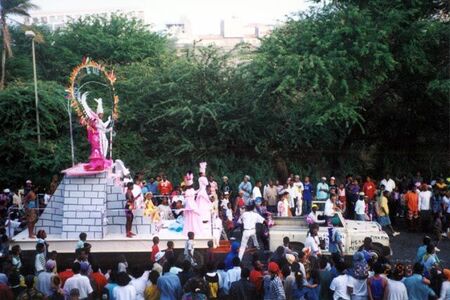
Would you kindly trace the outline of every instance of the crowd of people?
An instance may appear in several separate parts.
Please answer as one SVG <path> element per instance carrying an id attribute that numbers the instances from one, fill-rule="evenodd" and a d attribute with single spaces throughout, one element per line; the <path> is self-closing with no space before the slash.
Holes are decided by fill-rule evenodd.
<path id="1" fill-rule="evenodd" d="M 37 197 L 31 182 L 27 181 L 22 197 L 5 189 L 0 200 L 3 226 L 0 230 L 1 242 L 0 299 L 115 299 L 119 300 L 148 299 L 387 299 L 450 299 L 450 270 L 444 268 L 439 260 L 436 247 L 448 228 L 450 209 L 448 183 L 443 178 L 426 182 L 419 173 L 410 178 L 392 179 L 388 174 L 378 183 L 368 176 L 364 182 L 358 177 L 348 176 L 342 183 L 323 177 L 314 185 L 307 176 L 301 181 L 300 176 L 292 175 L 283 184 L 271 179 L 265 185 L 259 180 L 252 182 L 250 176 L 245 176 L 237 188 L 230 184 L 226 176 L 218 184 L 211 175 L 205 184 L 206 192 L 220 227 L 219 238 L 231 239 L 230 252 L 224 257 L 214 252 L 219 240 L 210 240 L 203 258 L 199 260 L 195 248 L 195 232 L 186 231 L 186 244 L 181 255 L 169 240 L 165 249 L 161 251 L 156 229 L 149 262 L 143 262 L 146 271 L 138 273 L 135 266 L 129 266 L 124 255 L 115 266 L 100 266 L 84 233 L 80 233 L 80 241 L 75 245 L 75 256 L 71 262 L 61 263 L 46 241 L 46 233 L 40 230 L 35 234 L 33 225 L 38 217 L 38 209 L 42 204 Z M 257 248 L 259 243 L 268 250 L 267 239 L 273 216 L 287 217 L 304 215 L 310 226 L 309 236 L 314 236 L 318 223 L 332 226 L 336 212 L 342 213 L 346 218 L 364 221 L 375 221 L 397 233 L 392 227 L 403 217 L 412 231 L 422 230 L 426 235 L 413 264 L 393 263 L 386 257 L 375 251 L 370 238 L 365 238 L 364 243 L 349 261 L 340 255 L 325 256 L 311 251 L 311 247 L 292 249 L 288 237 L 269 257 L 257 251 L 248 261 L 243 258 L 249 239 Z M 176 187 L 163 175 L 147 181 L 138 175 L 128 189 L 132 196 L 127 197 L 127 211 L 132 212 L 140 195 L 146 215 L 157 223 L 162 219 L 177 218 L 186 214 L 186 191 L 194 188 L 185 185 L 186 180 Z M 33 266 L 34 272 L 30 274 L 22 263 L 20 246 L 10 246 L 10 238 L 21 228 L 28 228 L 30 238 L 36 238 L 36 252 Z M 134 185 L 139 186 L 139 195 L 133 194 Z M 339 247 L 339 239 L 335 239 L 331 246 Z M 323 212 L 318 212 L 320 203 L 324 206 Z M 130 227 L 126 235 L 133 235 Z"/>

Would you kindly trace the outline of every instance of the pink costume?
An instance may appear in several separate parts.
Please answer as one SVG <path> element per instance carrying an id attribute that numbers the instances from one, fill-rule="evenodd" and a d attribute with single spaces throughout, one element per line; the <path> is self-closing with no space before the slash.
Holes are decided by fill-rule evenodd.
<path id="1" fill-rule="evenodd" d="M 98 114 L 91 110 L 87 103 L 88 92 L 82 94 L 81 98 L 79 100 L 83 107 L 88 118 L 87 130 L 88 136 L 88 140 L 90 144 L 91 148 L 89 159 L 89 163 L 84 165 L 84 170 L 89 171 L 101 171 L 111 166 L 112 165 L 112 161 L 105 158 L 106 154 L 102 153 L 100 133 L 96 122 L 100 120 Z"/>
<path id="2" fill-rule="evenodd" d="M 209 183 L 207 178 L 206 177 L 206 167 L 207 163 L 206 162 L 202 162 L 201 164 L 200 162 L 200 173 L 202 173 L 202 176 L 198 179 L 199 183 L 199 189 L 197 195 L 197 199 L 196 197 L 197 204 L 202 221 L 206 221 L 210 222 L 211 220 L 211 215 L 212 203 L 210 200 L 206 189 Z"/>
<path id="3" fill-rule="evenodd" d="M 198 208 L 197 203 L 195 199 L 196 192 L 192 186 L 193 182 L 193 175 L 190 171 L 185 177 L 185 185 L 191 188 L 187 188 L 184 194 L 185 203 L 185 207 L 183 215 L 184 219 L 183 232 L 184 235 L 191 231 L 195 233 L 195 235 L 201 235 L 203 230 L 201 218 L 198 212 Z"/>

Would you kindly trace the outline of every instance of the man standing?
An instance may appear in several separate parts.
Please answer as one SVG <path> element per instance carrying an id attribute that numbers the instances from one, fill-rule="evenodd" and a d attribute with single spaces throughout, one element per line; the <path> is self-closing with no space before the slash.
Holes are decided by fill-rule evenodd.
<path id="1" fill-rule="evenodd" d="M 157 286 L 160 291 L 160 300 L 174 300 L 181 299 L 182 293 L 182 289 L 179 277 L 170 271 L 171 266 L 169 262 L 165 262 L 163 266 L 163 275 L 158 278 L 157 282 Z"/>
<path id="2" fill-rule="evenodd" d="M 255 185 L 252 192 L 252 199 L 255 200 L 258 198 L 262 199 L 261 190 L 262 184 L 261 180 L 256 180 Z"/>
<path id="3" fill-rule="evenodd" d="M 229 183 L 228 178 L 227 176 L 223 176 L 222 179 L 223 181 L 220 189 L 220 193 L 221 191 L 222 195 L 225 195 L 227 192 L 230 197 L 231 197 L 232 189 L 230 184 Z"/>
<path id="4" fill-rule="evenodd" d="M 404 195 L 405 203 L 407 207 L 408 212 L 407 213 L 407 219 L 409 224 L 409 230 L 412 231 L 417 230 L 418 220 L 419 216 L 418 199 L 418 195 L 416 191 L 416 187 L 414 185 L 409 188 L 407 193 Z"/>
<path id="5" fill-rule="evenodd" d="M 238 299 L 249 300 L 256 299 L 256 289 L 255 285 L 251 282 L 249 281 L 250 271 L 248 268 L 244 267 L 241 271 L 241 279 L 232 283 L 230 288 L 230 292 L 229 293 L 232 299 Z"/>
<path id="6" fill-rule="evenodd" d="M 390 178 L 390 174 L 388 173 L 386 173 L 385 178 L 379 183 L 382 185 L 384 185 L 386 191 L 388 191 L 390 193 L 395 189 L 396 185 L 394 180 Z"/>
<path id="7" fill-rule="evenodd" d="M 162 179 L 158 186 L 159 193 L 162 195 L 168 195 L 172 192 L 173 188 L 173 187 L 172 183 L 168 180 L 166 175 L 164 173 L 162 176 Z"/>
<path id="8" fill-rule="evenodd" d="M 75 262 L 72 266 L 72 271 L 74 274 L 72 277 L 68 278 L 64 284 L 64 291 L 65 295 L 69 295 L 72 289 L 79 289 L 80 299 L 87 299 L 93 292 L 93 290 L 91 286 L 89 278 L 80 274 L 81 266 L 79 262 Z"/>
<path id="9" fill-rule="evenodd" d="M 299 175 L 295 175 L 295 178 L 294 185 L 297 189 L 297 196 L 296 209 L 295 214 L 298 215 L 302 215 L 303 209 L 303 194 L 304 186 L 302 182 L 300 181 L 300 177 Z"/>
<path id="10" fill-rule="evenodd" d="M 369 200 L 370 201 L 372 201 L 374 199 L 376 190 L 376 186 L 374 182 L 372 180 L 370 176 L 367 176 L 366 181 L 363 186 L 363 191 L 366 197 L 367 196 Z"/>
<path id="11" fill-rule="evenodd" d="M 290 181 L 287 190 L 289 194 L 289 206 L 291 213 L 292 216 L 295 216 L 298 208 L 298 200 L 300 196 L 299 191 L 298 193 L 298 188 L 295 186 L 293 181 Z M 300 215 L 301 213 L 301 206 L 300 208 Z"/>
<path id="12" fill-rule="evenodd" d="M 153 177 L 151 177 L 148 182 L 146 186 L 147 187 L 147 191 L 152 193 L 153 195 L 157 195 L 158 193 L 158 184 Z"/>
<path id="13" fill-rule="evenodd" d="M 249 180 L 250 180 L 250 176 L 246 175 L 245 175 L 242 182 L 239 185 L 238 190 L 244 192 L 243 194 L 243 198 L 245 202 L 246 205 L 248 205 L 252 191 L 252 185 Z"/>
<path id="14" fill-rule="evenodd" d="M 311 212 L 311 208 L 313 196 L 313 186 L 311 182 L 310 183 L 310 179 L 307 175 L 304 180 L 304 185 L 303 183 L 304 188 L 303 193 L 303 203 L 305 208 L 304 211 L 303 209 L 304 213 L 308 214 Z"/>
<path id="15" fill-rule="evenodd" d="M 329 187 L 327 183 L 326 182 L 326 177 L 322 177 L 320 182 L 317 185 L 317 190 L 316 197 L 318 201 L 326 201 L 328 198 Z"/>
<path id="16" fill-rule="evenodd" d="M 254 209 L 253 205 L 249 205 L 246 207 L 246 211 L 242 214 L 238 221 L 243 224 L 243 233 L 239 253 L 239 258 L 242 260 L 249 238 L 252 238 L 254 246 L 259 249 L 259 246 L 256 235 L 256 223 L 262 223 L 265 221 L 263 217 L 253 211 Z"/>
<path id="17" fill-rule="evenodd" d="M 423 186 L 420 192 L 419 193 L 418 206 L 420 214 L 420 218 L 423 232 L 425 233 L 429 232 L 431 221 L 431 207 L 430 202 L 432 194 L 431 190 L 431 186 Z"/>
<path id="18" fill-rule="evenodd" d="M 133 212 L 135 205 L 135 199 L 133 194 L 133 190 L 134 184 L 130 181 L 127 185 L 127 191 L 125 195 L 126 201 L 125 207 L 126 225 L 126 237 L 132 238 L 135 234 L 131 231 L 132 229 L 132 224 L 134 216 Z"/>
<path id="19" fill-rule="evenodd" d="M 267 203 L 268 207 L 268 210 L 273 213 L 277 212 L 276 211 L 277 199 L 277 189 L 272 180 L 270 179 L 267 185 L 264 186 L 264 190 L 263 195 L 264 199 Z"/>

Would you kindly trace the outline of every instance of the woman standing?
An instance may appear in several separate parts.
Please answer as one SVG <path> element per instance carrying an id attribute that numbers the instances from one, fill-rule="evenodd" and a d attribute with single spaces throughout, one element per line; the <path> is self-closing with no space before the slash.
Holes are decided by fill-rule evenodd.
<path id="1" fill-rule="evenodd" d="M 206 176 L 206 170 L 207 162 L 200 162 L 199 174 L 200 176 L 198 180 L 199 184 L 199 188 L 196 200 L 201 219 L 205 223 L 211 221 L 211 214 L 212 204 L 207 192 L 207 187 L 209 184 L 208 180 Z"/>
<path id="2" fill-rule="evenodd" d="M 196 192 L 193 187 L 193 173 L 189 170 L 184 178 L 185 188 L 186 188 L 184 196 L 185 202 L 185 206 L 183 215 L 184 219 L 184 223 L 183 230 L 184 235 L 187 235 L 188 232 L 193 232 L 197 235 L 202 233 L 202 223 L 201 216 L 199 215 L 197 202 L 195 200 Z"/>

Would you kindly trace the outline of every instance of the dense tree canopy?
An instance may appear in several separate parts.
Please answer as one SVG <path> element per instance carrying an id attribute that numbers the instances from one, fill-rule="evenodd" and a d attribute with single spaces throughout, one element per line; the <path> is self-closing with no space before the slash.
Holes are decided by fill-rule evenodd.
<path id="1" fill-rule="evenodd" d="M 282 179 L 290 172 L 313 175 L 342 175 L 349 172 L 378 175 L 385 170 L 402 173 L 420 170 L 427 176 L 435 176 L 448 171 L 449 162 L 449 39 L 448 8 L 439 1 L 376 0 L 372 1 L 336 1 L 305 13 L 295 15 L 263 40 L 260 49 L 252 52 L 243 46 L 229 52 L 211 47 L 175 51 L 167 37 L 151 31 L 138 21 L 115 16 L 110 19 L 95 17 L 77 21 L 55 32 L 40 29 L 46 42 L 37 46 L 39 87 L 42 106 L 44 144 L 38 148 L 35 142 L 33 115 L 34 111 L 30 72 L 31 67 L 30 46 L 19 27 L 11 29 L 16 55 L 7 62 L 7 90 L 0 92 L 1 118 L 4 122 L 0 134 L 0 156 L 4 166 L 0 182 L 5 183 L 30 177 L 47 181 L 51 174 L 70 166 L 67 114 L 64 110 L 64 86 L 71 70 L 85 55 L 106 63 L 117 72 L 117 91 L 121 98 L 119 119 L 114 148 L 115 158 L 122 158 L 133 171 L 154 174 L 164 170 L 176 183 L 187 168 L 196 169 L 198 161 L 206 159 L 214 175 L 227 175 L 237 181 L 245 172 L 259 178 L 277 177 Z M 77 162 L 87 160 L 84 128 L 75 125 Z"/>

